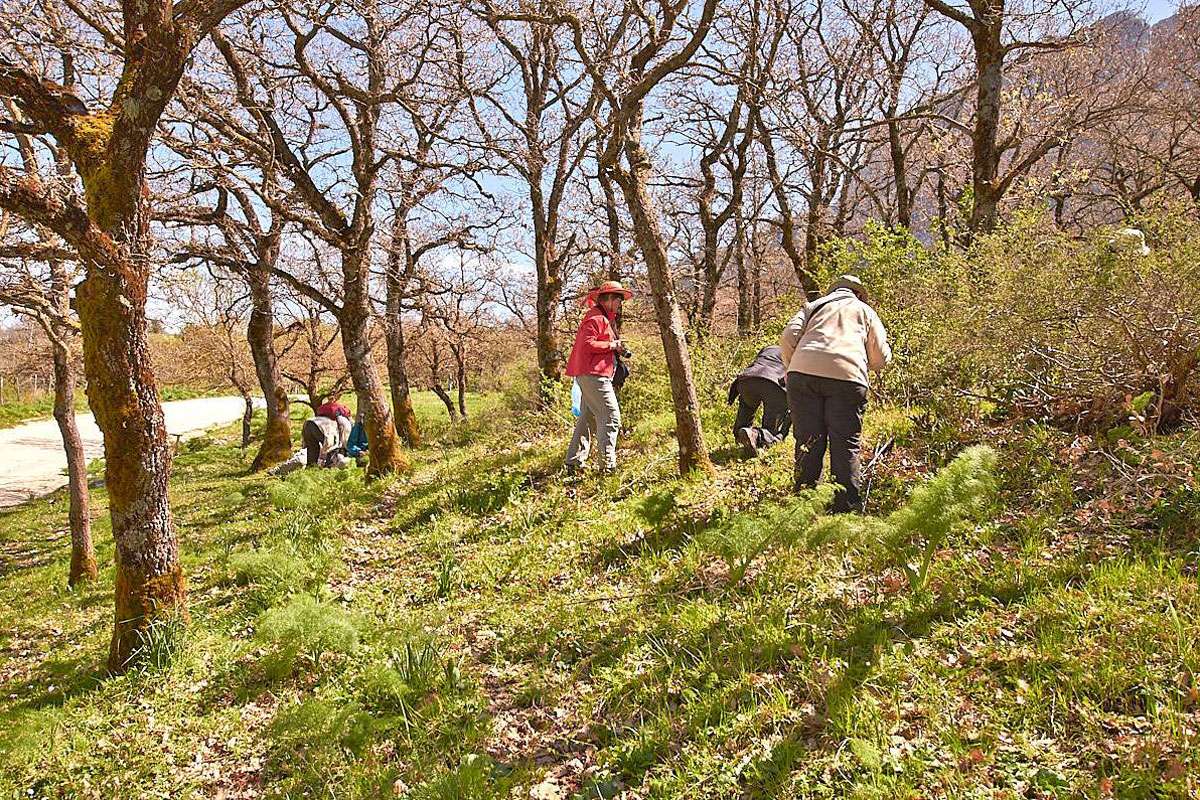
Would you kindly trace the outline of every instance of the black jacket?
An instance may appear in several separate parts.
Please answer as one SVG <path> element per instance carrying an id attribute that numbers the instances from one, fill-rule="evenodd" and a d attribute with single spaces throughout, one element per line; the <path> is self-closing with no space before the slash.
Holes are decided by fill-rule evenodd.
<path id="1" fill-rule="evenodd" d="M 786 369 L 783 363 L 780 347 L 775 345 L 762 348 L 756 356 L 753 362 L 737 375 L 730 386 L 728 396 L 728 403 L 732 404 L 737 399 L 737 381 L 743 378 L 754 377 L 767 379 L 777 384 L 784 389 L 786 385 Z"/>

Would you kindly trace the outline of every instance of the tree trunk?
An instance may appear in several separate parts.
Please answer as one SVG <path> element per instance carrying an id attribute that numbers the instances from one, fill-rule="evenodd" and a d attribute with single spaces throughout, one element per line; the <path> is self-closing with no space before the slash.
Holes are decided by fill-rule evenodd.
<path id="1" fill-rule="evenodd" d="M 283 381 L 274 347 L 274 319 L 269 274 L 265 269 L 253 268 L 244 273 L 251 299 L 251 311 L 247 327 L 247 338 L 257 377 L 266 405 L 266 424 L 262 443 L 251 465 L 251 471 L 262 471 L 286 460 L 291 456 L 290 405 Z"/>
<path id="2" fill-rule="evenodd" d="M 779 170 L 772 135 L 760 116 L 756 116 L 756 123 L 773 194 L 778 208 L 781 245 L 791 263 L 799 285 L 809 299 L 814 299 L 820 294 L 814 277 L 809 271 L 803 255 L 795 245 L 795 224 L 786 187 Z"/>
<path id="3" fill-rule="evenodd" d="M 540 378 L 538 395 L 540 407 L 545 408 L 553 404 L 562 378 L 562 366 L 556 334 L 557 313 L 562 287 L 555 251 L 552 232 L 547 229 L 539 187 L 531 185 L 531 198 L 533 205 L 536 281 L 536 347 Z"/>
<path id="4" fill-rule="evenodd" d="M 408 464 L 400 449 L 400 443 L 394 427 L 391 412 L 376 371 L 368 332 L 369 302 L 364 281 L 368 271 L 361 262 L 362 255 L 342 252 L 345 293 L 343 306 L 338 316 L 344 354 L 355 391 L 360 399 L 365 402 L 365 426 L 370 446 L 368 450 L 370 460 L 367 471 L 370 477 L 408 469 Z"/>
<path id="5" fill-rule="evenodd" d="M 434 381 L 431 385 L 431 389 L 446 406 L 449 418 L 452 424 L 456 424 L 459 420 L 457 410 L 452 399 L 440 382 Z"/>
<path id="6" fill-rule="evenodd" d="M 453 401 L 442 384 L 440 365 L 440 349 L 435 343 L 431 343 L 431 360 L 430 364 L 431 382 L 431 389 L 446 406 L 449 418 L 452 424 L 456 424 L 458 420 L 458 415 Z"/>
<path id="7" fill-rule="evenodd" d="M 969 227 L 972 233 L 991 231 L 997 223 L 1000 192 L 998 176 L 1000 159 L 997 144 L 1002 102 L 1004 49 L 1001 40 L 1002 17 L 980 25 L 973 33 L 977 74 L 976 99 L 976 119 L 972 136 L 973 158 L 972 184 L 973 198 Z"/>
<path id="8" fill-rule="evenodd" d="M 397 210 L 386 276 L 385 329 L 386 365 L 396 432 L 408 447 L 420 446 L 421 437 L 410 394 L 410 384 L 407 371 L 403 318 L 404 283 L 398 239 L 402 239 L 407 252 L 407 233 L 402 210 Z"/>
<path id="9" fill-rule="evenodd" d="M 468 413 L 465 399 L 466 389 L 466 369 L 464 348 L 461 345 L 457 346 L 452 345 L 451 350 L 455 360 L 456 370 L 456 388 L 458 412 L 461 419 L 468 419 Z"/>
<path id="10" fill-rule="evenodd" d="M 810 170 L 811 192 L 807 210 L 805 216 L 804 243 L 804 259 L 808 276 L 814 275 L 818 247 L 824 236 L 826 206 L 824 200 L 828 178 L 826 159 L 823 154 L 829 146 L 828 139 L 823 137 L 818 140 L 817 152 L 813 159 Z"/>
<path id="11" fill-rule="evenodd" d="M 600 168 L 598 178 L 605 200 L 606 230 L 608 242 L 608 279 L 620 281 L 622 277 L 622 260 L 620 240 L 620 221 L 618 213 L 616 193 L 610 175 L 604 170 Z"/>
<path id="12" fill-rule="evenodd" d="M 412 403 L 405 356 L 406 350 L 402 317 L 399 313 L 393 315 L 389 308 L 387 323 L 386 343 L 387 349 L 387 368 L 392 405 L 395 416 L 395 429 L 407 447 L 418 447 L 421 442 L 421 434 Z"/>
<path id="13" fill-rule="evenodd" d="M 106 481 L 116 556 L 115 623 L 108 660 L 109 669 L 116 672 L 125 670 L 144 645 L 151 623 L 175 614 L 186 615 L 186 590 L 168 498 L 171 456 L 150 355 L 145 314 L 147 269 L 138 261 L 89 268 L 87 278 L 77 286 L 76 295 L 84 345 L 84 359 L 89 403 L 104 437 Z"/>
<path id="14" fill-rule="evenodd" d="M 243 400 L 244 406 L 241 424 L 241 447 L 243 451 L 248 447 L 251 440 L 251 428 L 253 413 L 253 398 L 248 388 L 242 381 L 234 379 L 234 384 Z"/>
<path id="15" fill-rule="evenodd" d="M 898 225 L 905 228 L 911 227 L 911 199 L 907 176 L 907 168 L 901 133 L 901 124 L 896 118 L 898 110 L 895 104 L 888 106 L 888 130 L 889 152 L 892 167 L 894 190 L 896 197 L 896 209 Z"/>
<path id="16" fill-rule="evenodd" d="M 717 287 L 721 274 L 719 255 L 718 231 L 711 208 L 711 196 L 704 196 L 700 202 L 700 218 L 703 229 L 702 264 L 700 279 L 702 287 L 698 297 L 698 306 L 694 315 L 696 332 L 702 337 L 712 329 L 716 300 Z M 711 193 L 715 195 L 715 187 Z"/>
<path id="17" fill-rule="evenodd" d="M 750 335 L 752 324 L 751 291 L 746 263 L 744 220 L 740 212 L 734 215 L 735 235 L 735 259 L 738 289 L 737 324 L 738 335 L 744 338 Z"/>
<path id="18" fill-rule="evenodd" d="M 79 583 L 97 578 L 97 567 L 91 535 L 86 459 L 76 421 L 74 407 L 75 375 L 64 341 L 54 341 L 53 354 L 55 385 L 54 416 L 62 436 L 68 469 L 69 515 L 71 538 L 71 556 L 68 584 L 73 587 Z"/>
<path id="19" fill-rule="evenodd" d="M 664 246 L 658 210 L 649 189 L 650 159 L 640 143 L 640 124 L 634 122 L 625 146 L 628 171 L 618 170 L 614 176 L 621 187 L 632 219 L 635 236 L 645 262 L 669 374 L 675 413 L 679 471 L 684 475 L 694 469 L 712 470 L 703 438 L 698 402 L 691 370 L 690 359 L 669 270 L 668 255 Z M 640 122 L 640 111 L 634 118 Z"/>

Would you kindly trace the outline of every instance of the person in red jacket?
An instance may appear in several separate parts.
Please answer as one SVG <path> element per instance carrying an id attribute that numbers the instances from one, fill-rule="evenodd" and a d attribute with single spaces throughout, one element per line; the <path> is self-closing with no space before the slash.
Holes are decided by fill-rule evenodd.
<path id="1" fill-rule="evenodd" d="M 339 417 L 353 418 L 349 408 L 339 402 L 340 398 L 340 394 L 333 394 L 325 402 L 315 409 L 315 415 L 336 420 Z"/>
<path id="2" fill-rule="evenodd" d="M 581 395 L 580 412 L 566 457 L 567 474 L 573 474 L 587 461 L 591 446 L 593 427 L 599 446 L 602 469 L 611 470 L 616 467 L 616 443 L 620 425 L 620 411 L 612 379 L 615 371 L 617 358 L 625 349 L 613 324 L 619 316 L 623 302 L 632 296 L 632 292 L 616 281 L 607 281 L 588 292 L 582 303 L 587 309 L 580 324 L 567 365 L 566 374 L 576 379 Z"/>

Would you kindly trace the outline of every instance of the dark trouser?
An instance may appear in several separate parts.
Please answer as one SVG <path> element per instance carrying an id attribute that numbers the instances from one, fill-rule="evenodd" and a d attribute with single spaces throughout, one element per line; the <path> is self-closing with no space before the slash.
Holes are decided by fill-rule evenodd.
<path id="1" fill-rule="evenodd" d="M 834 479 L 841 487 L 835 496 L 832 511 L 837 512 L 862 511 L 860 450 L 863 413 L 866 405 L 867 388 L 855 382 L 791 372 L 787 375 L 787 393 L 796 444 L 795 484 L 797 489 L 814 486 L 820 479 L 825 452 L 828 445 Z"/>
<path id="2" fill-rule="evenodd" d="M 312 467 L 318 464 L 322 446 L 325 440 L 324 434 L 318 425 L 312 420 L 307 420 L 302 427 L 302 442 L 306 449 L 306 466 Z"/>
<path id="3" fill-rule="evenodd" d="M 789 425 L 787 393 L 776 382 L 760 377 L 746 377 L 738 379 L 736 386 L 738 401 L 738 406 L 733 429 L 735 433 L 742 428 L 751 428 L 752 438 L 758 448 L 768 447 L 781 441 L 786 437 Z M 761 427 L 755 427 L 754 423 L 760 405 L 763 410 Z"/>

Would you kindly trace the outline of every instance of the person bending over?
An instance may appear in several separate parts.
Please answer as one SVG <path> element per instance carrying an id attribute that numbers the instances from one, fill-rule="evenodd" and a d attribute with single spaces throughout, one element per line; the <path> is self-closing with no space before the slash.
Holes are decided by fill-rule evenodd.
<path id="1" fill-rule="evenodd" d="M 350 417 L 338 415 L 334 418 L 323 416 L 315 416 L 306 421 L 302 427 L 302 443 L 306 450 L 306 467 L 320 466 L 328 466 L 331 459 L 336 455 L 344 455 L 352 427 Z"/>
<path id="2" fill-rule="evenodd" d="M 740 444 L 747 456 L 756 456 L 760 448 L 767 448 L 785 439 L 790 425 L 788 402 L 785 389 L 786 375 L 779 345 L 761 348 L 751 364 L 739 373 L 730 386 L 728 397 L 728 403 L 739 402 L 733 427 L 735 440 Z M 753 426 L 759 407 L 763 409 L 761 426 Z"/>
<path id="3" fill-rule="evenodd" d="M 332 394 L 325 403 L 321 404 L 315 411 L 316 416 L 324 417 L 334 419 L 341 417 L 348 419 L 352 417 L 350 409 L 345 405 L 339 402 L 341 394 Z"/>
<path id="4" fill-rule="evenodd" d="M 881 370 L 892 358 L 885 329 L 876 312 L 867 304 L 868 294 L 858 277 L 844 274 L 834 283 L 829 293 L 807 304 L 787 323 L 780 340 L 782 361 L 787 365 L 786 388 L 795 439 L 795 490 L 813 486 L 819 481 L 826 449 L 830 452 L 831 470 L 839 487 L 831 509 L 836 513 L 862 510 L 860 449 L 862 421 L 867 399 L 869 370 Z"/>

